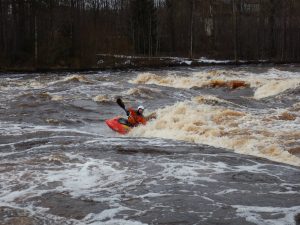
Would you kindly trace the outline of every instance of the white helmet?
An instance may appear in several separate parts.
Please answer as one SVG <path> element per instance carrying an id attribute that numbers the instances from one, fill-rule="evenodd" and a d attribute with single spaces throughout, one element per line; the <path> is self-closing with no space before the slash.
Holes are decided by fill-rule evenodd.
<path id="1" fill-rule="evenodd" d="M 144 106 L 140 105 L 139 107 L 138 105 L 138 111 L 140 109 L 144 110 Z"/>

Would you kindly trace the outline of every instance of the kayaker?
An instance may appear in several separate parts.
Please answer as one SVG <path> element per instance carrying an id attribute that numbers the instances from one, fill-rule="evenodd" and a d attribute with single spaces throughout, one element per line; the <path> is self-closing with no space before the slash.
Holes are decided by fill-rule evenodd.
<path id="1" fill-rule="evenodd" d="M 156 117 L 156 113 L 154 112 L 149 115 L 145 117 L 143 114 L 144 110 L 144 108 L 141 104 L 136 110 L 132 108 L 126 109 L 125 105 L 121 99 L 119 98 L 117 98 L 117 103 L 126 113 L 128 117 L 128 120 L 124 123 L 123 124 L 133 127 L 137 126 L 141 124 L 145 125 L 149 120 L 157 118 Z"/>
<path id="2" fill-rule="evenodd" d="M 143 116 L 144 108 L 141 104 L 140 106 L 138 106 L 137 110 L 136 110 L 132 108 L 128 108 L 130 109 L 126 110 L 126 113 L 128 117 L 128 121 L 130 124 L 130 125 L 134 127 L 139 125 L 140 124 L 146 125 L 145 124 L 147 123 L 147 119 Z"/>

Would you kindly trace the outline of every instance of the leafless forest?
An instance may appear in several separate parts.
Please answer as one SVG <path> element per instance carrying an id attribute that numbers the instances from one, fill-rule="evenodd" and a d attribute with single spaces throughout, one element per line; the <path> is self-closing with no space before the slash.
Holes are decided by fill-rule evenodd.
<path id="1" fill-rule="evenodd" d="M 96 54 L 108 54 L 150 56 L 173 56 L 197 58 L 203 56 L 218 59 L 247 60 L 270 60 L 278 62 L 300 62 L 300 0 L 294 0 L 0 0 L 0 68 L 58 68 L 62 67 L 77 68 L 87 68 L 96 65 Z"/>

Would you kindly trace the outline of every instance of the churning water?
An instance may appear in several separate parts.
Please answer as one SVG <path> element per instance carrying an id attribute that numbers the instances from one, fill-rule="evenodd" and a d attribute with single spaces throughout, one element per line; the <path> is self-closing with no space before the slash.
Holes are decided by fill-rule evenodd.
<path id="1" fill-rule="evenodd" d="M 138 71 L 115 71 L 55 74 L 2 74 L 0 78 L 0 218 L 1 224 L 197 224 L 299 224 L 300 217 L 300 67 L 250 67 L 212 67 Z M 105 125 L 105 119 L 126 114 L 114 101 L 121 96 L 126 106 L 146 105 L 146 114 L 156 111 L 157 118 L 146 125 L 134 129 L 126 136 L 117 135 Z"/>

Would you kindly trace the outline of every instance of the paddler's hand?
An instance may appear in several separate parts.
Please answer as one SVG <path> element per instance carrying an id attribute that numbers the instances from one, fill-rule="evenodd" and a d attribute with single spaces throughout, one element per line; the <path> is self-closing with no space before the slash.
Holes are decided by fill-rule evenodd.
<path id="1" fill-rule="evenodd" d="M 152 119 L 156 119 L 157 117 L 156 112 L 154 112 L 149 115 L 144 118 L 147 120 L 147 121 Z"/>

